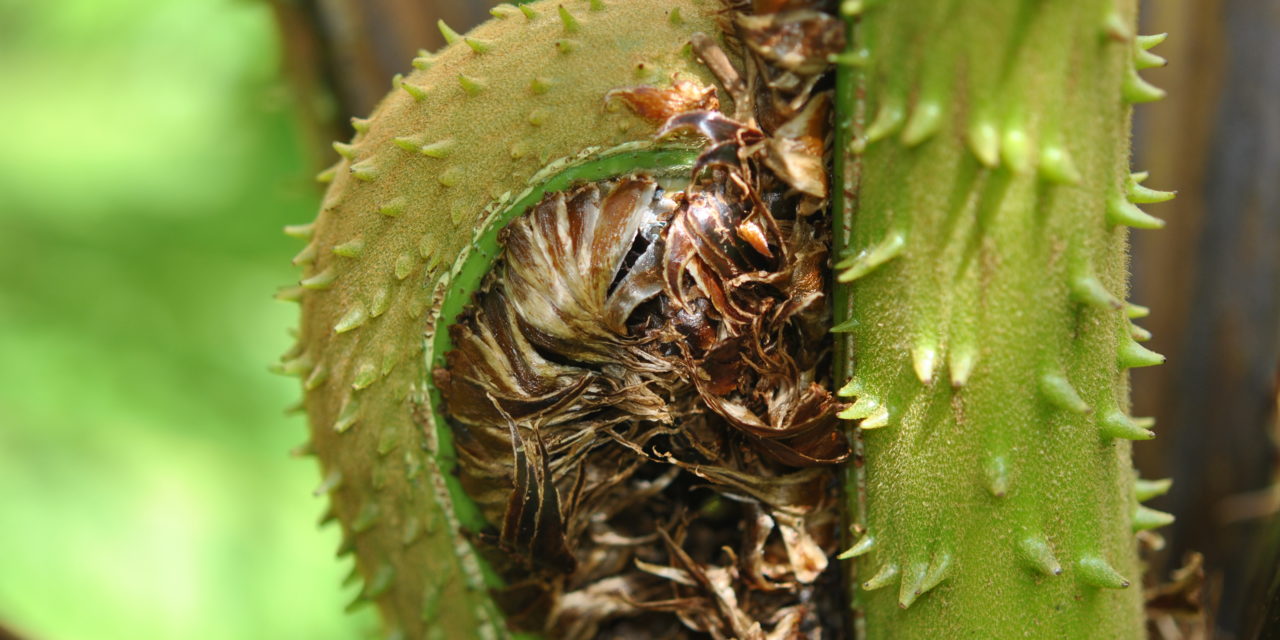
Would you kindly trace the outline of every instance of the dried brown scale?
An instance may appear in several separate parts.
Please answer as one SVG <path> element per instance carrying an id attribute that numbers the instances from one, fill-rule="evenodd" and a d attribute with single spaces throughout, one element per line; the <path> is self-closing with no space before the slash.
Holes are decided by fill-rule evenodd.
<path id="1" fill-rule="evenodd" d="M 687 190 L 667 193 L 649 177 L 633 176 L 550 194 L 503 233 L 504 255 L 461 320 L 450 329 L 456 347 L 435 375 L 454 432 L 462 485 L 493 526 L 472 536 L 508 583 L 496 596 L 511 626 L 564 638 L 698 637 L 767 639 L 843 637 L 845 630 L 835 555 L 840 523 L 835 464 L 850 454 L 834 414 L 840 407 L 829 390 L 828 227 L 823 216 L 828 93 L 818 90 L 828 48 L 841 37 L 838 25 L 793 1 L 778 15 L 726 15 L 726 27 L 747 40 L 731 53 L 745 61 L 745 71 L 723 68 L 729 58 L 710 40 L 694 38 L 695 49 L 729 89 L 735 117 L 724 116 L 712 91 L 680 81 L 667 91 L 642 87 L 609 94 L 647 119 L 667 121 L 659 135 L 700 135 L 710 141 Z"/>

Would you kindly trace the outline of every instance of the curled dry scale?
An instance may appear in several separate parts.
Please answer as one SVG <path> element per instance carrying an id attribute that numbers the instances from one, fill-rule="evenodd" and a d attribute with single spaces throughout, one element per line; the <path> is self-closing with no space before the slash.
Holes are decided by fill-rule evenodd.
<path id="1" fill-rule="evenodd" d="M 690 176 L 664 182 L 641 173 L 552 192 L 502 232 L 503 254 L 459 322 L 449 328 L 455 347 L 434 374 L 457 448 L 462 485 L 492 525 L 472 539 L 507 583 L 495 595 L 512 627 L 562 638 L 756 638 L 843 637 L 845 593 L 834 556 L 841 538 L 838 464 L 851 455 L 835 414 L 840 407 L 831 391 L 827 189 L 824 149 L 830 102 L 826 58 L 843 47 L 842 24 L 823 12 L 794 10 L 762 17 L 725 12 L 728 55 L 711 38 L 694 36 L 693 46 L 727 91 L 733 110 L 721 111 L 715 89 L 679 79 L 668 89 L 641 87 L 613 91 L 608 98 L 661 125 L 659 136 L 702 136 L 707 144 Z"/>

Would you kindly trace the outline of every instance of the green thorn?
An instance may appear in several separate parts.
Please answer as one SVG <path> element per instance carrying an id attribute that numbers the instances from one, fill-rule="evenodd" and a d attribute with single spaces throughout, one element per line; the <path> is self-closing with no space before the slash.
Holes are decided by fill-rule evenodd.
<path id="1" fill-rule="evenodd" d="M 526 4 L 520 4 L 516 6 L 523 13 L 527 20 L 533 20 L 538 15 L 534 9 L 530 7 Z"/>
<path id="2" fill-rule="evenodd" d="M 1158 229 L 1164 227 L 1165 221 L 1148 214 L 1140 209 L 1119 193 L 1108 199 L 1105 217 L 1108 223 L 1112 225 L 1123 225 L 1136 228 L 1147 229 Z"/>
<path id="3" fill-rule="evenodd" d="M 366 310 L 362 304 L 358 303 L 347 311 L 335 325 L 334 328 L 335 333 L 344 333 L 358 328 L 364 324 L 368 317 Z"/>
<path id="4" fill-rule="evenodd" d="M 342 486 L 343 475 L 340 470 L 334 469 L 329 472 L 318 486 L 313 491 L 313 496 L 318 497 L 330 493 Z"/>
<path id="5" fill-rule="evenodd" d="M 1138 504 L 1132 515 L 1132 530 L 1135 532 L 1151 530 L 1167 526 L 1173 523 L 1176 518 L 1171 514 L 1139 505 Z"/>
<path id="6" fill-rule="evenodd" d="M 397 432 L 392 428 L 389 427 L 384 429 L 380 435 L 377 447 L 377 453 L 383 456 L 387 455 L 399 445 L 399 440 Z"/>
<path id="7" fill-rule="evenodd" d="M 911 351 L 913 369 L 919 381 L 924 385 L 928 386 L 932 384 L 938 360 L 936 341 L 930 336 L 921 336 Z"/>
<path id="8" fill-rule="evenodd" d="M 337 549 L 335 555 L 340 558 L 344 556 L 349 555 L 354 552 L 356 548 L 354 538 L 343 533 L 343 536 Z"/>
<path id="9" fill-rule="evenodd" d="M 590 0 L 589 6 L 591 11 L 600 11 L 606 8 L 603 0 Z"/>
<path id="10" fill-rule="evenodd" d="M 435 63 L 435 56 L 421 56 L 421 55 L 412 59 L 412 66 L 416 69 L 424 71 L 430 69 Z"/>
<path id="11" fill-rule="evenodd" d="M 855 17 L 861 14 L 865 8 L 864 0 L 843 0 L 840 5 L 840 14 L 846 17 Z"/>
<path id="12" fill-rule="evenodd" d="M 1127 42 L 1134 38 L 1134 34 L 1128 22 L 1117 12 L 1113 10 L 1108 13 L 1104 20 L 1103 29 L 1105 36 L 1115 41 L 1122 42 Z"/>
<path id="13" fill-rule="evenodd" d="M 1065 375 L 1059 371 L 1048 371 L 1041 374 L 1039 378 L 1039 389 L 1043 396 L 1052 404 L 1060 409 L 1079 414 L 1087 414 L 1092 410 L 1087 403 L 1081 397 Z"/>
<path id="14" fill-rule="evenodd" d="M 1151 430 L 1144 428 L 1139 424 L 1119 410 L 1114 410 L 1101 418 L 1099 426 L 1103 435 L 1114 438 L 1130 440 L 1149 440 L 1154 438 L 1155 434 Z"/>
<path id="15" fill-rule="evenodd" d="M 1161 34 L 1145 35 L 1138 35 L 1135 39 L 1136 44 L 1143 50 L 1148 50 L 1165 41 L 1168 37 L 1168 33 L 1159 33 Z"/>
<path id="16" fill-rule="evenodd" d="M 867 591 L 875 590 L 889 585 L 898 577 L 899 569 L 897 565 L 893 563 L 886 563 L 873 577 L 862 583 L 862 588 Z"/>
<path id="17" fill-rule="evenodd" d="M 833 326 L 830 331 L 834 333 L 844 333 L 853 331 L 860 324 L 856 316 L 848 319 Z"/>
<path id="18" fill-rule="evenodd" d="M 317 527 L 323 527 L 337 520 L 337 515 L 335 510 L 331 504 L 321 515 L 317 522 Z"/>
<path id="19" fill-rule="evenodd" d="M 1071 278 L 1069 285 L 1070 296 L 1075 302 L 1106 310 L 1120 310 L 1124 304 L 1109 292 L 1099 279 L 1083 268 L 1081 273 Z"/>
<path id="20" fill-rule="evenodd" d="M 870 533 L 866 533 L 851 547 L 837 556 L 838 560 L 846 560 L 858 557 L 867 553 L 873 549 L 875 545 L 875 538 Z"/>
<path id="21" fill-rule="evenodd" d="M 575 33 L 579 31 L 581 26 L 577 19 L 561 4 L 558 8 L 558 13 L 566 33 Z"/>
<path id="22" fill-rule="evenodd" d="M 354 131 L 358 133 L 366 133 L 368 130 L 371 122 L 369 119 L 356 117 L 350 117 L 350 123 Z"/>
<path id="23" fill-rule="evenodd" d="M 1020 127 L 1010 127 L 1003 132 L 1000 145 L 1001 157 L 1005 165 L 1013 172 L 1017 174 L 1027 174 L 1032 170 L 1035 159 L 1035 153 L 1026 131 Z"/>
<path id="24" fill-rule="evenodd" d="M 300 302 L 306 290 L 299 286 L 292 287 L 283 287 L 278 290 L 274 296 L 276 300 L 291 302 Z"/>
<path id="25" fill-rule="evenodd" d="M 923 587 L 929 568 L 928 562 L 915 562 L 908 565 L 902 573 L 899 589 L 898 604 L 901 609 L 907 609 L 923 592 Z"/>
<path id="26" fill-rule="evenodd" d="M 442 186 L 449 187 L 453 187 L 460 183 L 465 171 L 462 167 L 456 166 L 444 171 L 437 175 L 437 180 Z"/>
<path id="27" fill-rule="evenodd" d="M 315 242 L 310 242 L 301 251 L 292 258 L 291 263 L 295 266 L 299 266 L 312 263 L 315 259 L 317 254 Z"/>
<path id="28" fill-rule="evenodd" d="M 879 409 L 864 419 L 859 424 L 859 428 L 864 431 L 882 428 L 888 426 L 890 415 L 888 406 L 881 406 Z"/>
<path id="29" fill-rule="evenodd" d="M 318 173 L 314 178 L 316 182 L 323 184 L 327 184 L 332 182 L 336 176 L 337 170 L 337 165 L 334 165 Z"/>
<path id="30" fill-rule="evenodd" d="M 375 573 L 374 577 L 369 581 L 364 590 L 364 597 L 371 599 L 378 598 L 386 592 L 392 584 L 395 572 L 393 567 L 389 564 L 383 564 Z"/>
<path id="31" fill-rule="evenodd" d="M 309 356 L 305 354 L 304 355 L 282 362 L 277 370 L 277 372 L 283 375 L 293 377 L 302 377 L 310 372 L 313 366 L 313 362 Z"/>
<path id="32" fill-rule="evenodd" d="M 1156 423 L 1155 417 L 1143 417 L 1141 418 L 1131 418 L 1137 426 L 1144 429 L 1153 430 Z"/>
<path id="33" fill-rule="evenodd" d="M 1130 583 L 1105 560 L 1099 556 L 1082 556 L 1076 563 L 1076 568 L 1080 581 L 1092 586 L 1100 588 L 1120 589 L 1129 587 Z"/>
<path id="34" fill-rule="evenodd" d="M 865 389 L 859 378 L 852 377 L 835 393 L 839 397 L 854 397 L 863 395 Z"/>
<path id="35" fill-rule="evenodd" d="M 1130 174 L 1129 178 L 1131 182 L 1136 184 L 1140 184 L 1149 178 L 1149 171 L 1138 171 Z"/>
<path id="36" fill-rule="evenodd" d="M 547 93 L 555 83 L 554 78 L 542 77 L 535 77 L 530 83 L 529 87 L 531 92 L 536 95 L 541 95 Z"/>
<path id="37" fill-rule="evenodd" d="M 338 420 L 333 422 L 333 430 L 340 434 L 345 433 L 356 424 L 356 420 L 360 419 L 360 401 L 354 398 L 347 398 L 347 401 L 342 404 L 342 411 L 338 411 Z"/>
<path id="38" fill-rule="evenodd" d="M 350 174 L 357 180 L 365 182 L 373 182 L 379 175 L 379 171 L 370 159 L 366 161 L 350 166 Z"/>
<path id="39" fill-rule="evenodd" d="M 394 86 L 406 92 L 416 101 L 421 101 L 426 98 L 427 94 L 425 89 L 412 84 L 406 81 L 400 74 L 396 74 L 393 80 Z"/>
<path id="40" fill-rule="evenodd" d="M 396 261 L 394 268 L 394 275 L 399 280 L 403 280 L 411 274 L 417 263 L 410 254 L 402 254 Z"/>
<path id="41" fill-rule="evenodd" d="M 1121 340 L 1118 356 L 1119 366 L 1124 369 L 1160 365 L 1166 360 L 1164 356 L 1146 348 L 1126 335 Z"/>
<path id="42" fill-rule="evenodd" d="M 828 55 L 828 62 L 845 67 L 858 68 L 865 67 L 870 61 L 870 52 L 864 48 L 854 51 L 849 51 Z"/>
<path id="43" fill-rule="evenodd" d="M 534 126 L 542 126 L 550 116 L 550 113 L 544 109 L 536 109 L 530 113 L 527 119 L 530 124 Z"/>
<path id="44" fill-rule="evenodd" d="M 380 514 L 376 502 L 370 501 L 365 503 L 351 525 L 352 532 L 357 533 L 362 533 L 372 528 L 378 519 Z"/>
<path id="45" fill-rule="evenodd" d="M 440 19 L 437 24 L 438 28 L 446 43 L 450 45 L 456 43 L 461 38 L 460 34 L 453 29 L 442 19 Z"/>
<path id="46" fill-rule="evenodd" d="M 354 160 L 355 156 L 355 151 L 353 145 L 346 143 L 336 141 L 332 143 L 332 147 L 340 156 L 349 160 Z"/>
<path id="47" fill-rule="evenodd" d="M 393 138 L 392 142 L 398 147 L 404 150 L 414 152 L 418 151 L 421 147 L 421 143 L 419 139 L 415 137 L 402 136 Z"/>
<path id="48" fill-rule="evenodd" d="M 1152 337 L 1151 332 L 1142 327 L 1132 323 L 1129 324 L 1130 331 L 1130 335 L 1135 341 L 1142 342 L 1149 341 Z"/>
<path id="49" fill-rule="evenodd" d="M 474 53 L 479 54 L 483 54 L 492 51 L 494 45 L 490 42 L 468 37 L 464 37 L 463 40 Z"/>
<path id="50" fill-rule="evenodd" d="M 945 550 L 937 552 L 921 587 L 921 593 L 928 592 L 934 588 L 949 576 L 952 567 L 953 557 L 950 552 Z"/>
<path id="51" fill-rule="evenodd" d="M 1127 303 L 1125 308 L 1127 317 L 1131 319 L 1139 319 L 1147 317 L 1150 315 L 1150 309 L 1144 306 L 1131 303 Z"/>
<path id="52" fill-rule="evenodd" d="M 672 25 L 678 26 L 684 24 L 685 20 L 681 14 L 679 7 L 675 7 L 668 13 L 668 22 Z"/>
<path id="53" fill-rule="evenodd" d="M 388 309 L 390 302 L 390 291 L 389 287 L 385 286 L 375 289 L 369 311 L 370 318 L 376 318 L 382 315 Z"/>
<path id="54" fill-rule="evenodd" d="M 332 268 L 328 268 L 310 277 L 300 281 L 300 285 L 305 289 L 318 290 L 323 290 L 329 288 L 336 278 Z"/>
<path id="55" fill-rule="evenodd" d="M 379 206 L 377 213 L 385 217 L 392 218 L 397 217 L 403 213 L 406 205 L 406 199 L 401 196 L 393 199 Z"/>
<path id="56" fill-rule="evenodd" d="M 876 116 L 871 125 L 869 125 L 864 134 L 867 144 L 878 141 L 891 135 L 902 123 L 905 117 L 905 111 L 901 103 L 887 99 L 881 104 Z"/>
<path id="57" fill-rule="evenodd" d="M 1122 96 L 1127 103 L 1142 103 L 1155 101 L 1161 99 L 1166 95 L 1165 91 L 1150 84 L 1140 77 L 1135 68 L 1131 68 L 1125 76 L 1122 87 Z"/>
<path id="58" fill-rule="evenodd" d="M 1048 145 L 1041 149 L 1039 163 L 1039 171 L 1041 176 L 1050 181 L 1060 184 L 1072 185 L 1079 184 L 1081 180 L 1081 176 L 1070 155 L 1065 148 L 1058 145 Z"/>
<path id="59" fill-rule="evenodd" d="M 357 258 L 362 254 L 364 247 L 364 242 L 362 238 L 358 237 L 346 242 L 332 247 L 331 251 L 336 255 L 349 258 Z"/>
<path id="60" fill-rule="evenodd" d="M 1157 203 L 1172 200 L 1176 195 L 1176 191 L 1164 191 L 1152 189 L 1143 186 L 1131 177 L 1127 189 L 1127 194 L 1131 202 L 1136 203 Z"/>
<path id="61" fill-rule="evenodd" d="M 352 388 L 358 391 L 369 387 L 377 380 L 378 374 L 376 366 L 367 362 L 360 365 L 357 369 L 353 377 Z"/>
<path id="62" fill-rule="evenodd" d="M 881 408 L 880 402 L 875 398 L 867 394 L 863 394 L 851 405 L 837 414 L 837 418 L 851 420 L 858 420 L 868 418 Z"/>
<path id="63" fill-rule="evenodd" d="M 966 137 L 970 149 L 979 162 L 990 169 L 998 166 L 1000 160 L 999 133 L 995 125 L 989 121 L 983 120 L 977 120 L 970 125 Z"/>
<path id="64" fill-rule="evenodd" d="M 360 580 L 362 576 L 361 575 L 357 564 L 353 563 L 351 569 L 341 583 L 343 587 L 348 587 Z"/>
<path id="65" fill-rule="evenodd" d="M 514 7 L 505 3 L 492 7 L 489 11 L 490 15 L 497 19 L 505 19 L 511 15 L 514 10 Z"/>
<path id="66" fill-rule="evenodd" d="M 486 81 L 480 78 L 471 77 L 464 74 L 458 74 L 458 81 L 460 86 L 468 95 L 473 96 L 477 95 L 487 87 Z"/>
<path id="67" fill-rule="evenodd" d="M 1134 67 L 1138 70 L 1167 66 L 1167 60 L 1161 56 L 1150 52 L 1143 48 L 1137 47 L 1134 53 Z"/>
<path id="68" fill-rule="evenodd" d="M 984 465 L 983 474 L 987 489 L 993 497 L 1002 498 L 1006 496 L 1010 488 L 1009 465 L 1007 458 L 1002 455 L 992 455 L 987 458 Z"/>
<path id="69" fill-rule="evenodd" d="M 958 342 L 952 346 L 949 352 L 948 363 L 950 374 L 950 381 L 953 388 L 958 389 L 965 386 L 975 367 L 978 357 L 978 349 L 973 345 L 966 342 Z"/>
<path id="70" fill-rule="evenodd" d="M 1062 574 L 1063 570 L 1046 539 L 1039 535 L 1030 535 L 1018 541 L 1017 545 L 1019 558 L 1032 568 L 1047 576 L 1057 576 Z"/>
<path id="71" fill-rule="evenodd" d="M 1137 478 L 1134 484 L 1134 494 L 1135 498 L 1139 503 L 1166 494 L 1170 489 L 1173 483 L 1171 478 L 1148 480 Z"/>
<path id="72" fill-rule="evenodd" d="M 851 282 L 864 276 L 883 264 L 900 255 L 905 245 L 906 238 L 902 232 L 894 231 L 876 244 L 842 260 L 835 265 L 835 269 L 842 271 L 837 278 L 837 282 L 844 283 Z"/>
<path id="73" fill-rule="evenodd" d="M 452 152 L 455 146 L 455 142 L 452 138 L 448 138 L 429 144 L 421 146 L 418 150 L 422 155 L 439 159 L 448 157 Z"/>
<path id="74" fill-rule="evenodd" d="M 560 54 L 567 54 L 573 52 L 579 47 L 579 43 L 577 41 L 569 39 L 557 39 L 554 43 Z"/>
<path id="75" fill-rule="evenodd" d="M 287 225 L 283 227 L 283 231 L 286 236 L 302 239 L 310 239 L 314 234 L 315 222 L 296 225 Z"/>
<path id="76" fill-rule="evenodd" d="M 905 126 L 901 136 L 901 142 L 908 147 L 916 146 L 934 135 L 940 128 L 943 121 L 943 110 L 940 104 L 931 100 L 921 100 L 917 104 Z"/>
<path id="77" fill-rule="evenodd" d="M 314 390 L 324 383 L 328 377 L 328 370 L 324 365 L 320 365 L 312 370 L 311 374 L 304 383 L 304 389 L 308 391 Z"/>

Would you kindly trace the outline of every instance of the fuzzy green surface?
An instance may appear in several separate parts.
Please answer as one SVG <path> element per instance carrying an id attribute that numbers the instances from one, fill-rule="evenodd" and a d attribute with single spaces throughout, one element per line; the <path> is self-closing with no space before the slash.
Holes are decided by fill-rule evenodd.
<path id="1" fill-rule="evenodd" d="M 1122 98 L 1122 85 L 1133 64 L 1133 2 L 970 2 L 868 2 L 857 19 L 853 49 L 866 51 L 842 71 L 845 124 L 863 109 L 843 171 L 858 182 L 856 196 L 847 200 L 847 255 L 866 254 L 841 266 L 859 276 L 839 292 L 853 310 L 839 329 L 851 332 L 856 417 L 863 418 L 864 485 L 849 498 L 873 542 L 856 560 L 863 623 L 869 638 L 1137 638 L 1143 633 L 1139 569 L 1130 518 L 1135 508 L 1129 441 L 1103 434 L 1102 419 L 1128 409 L 1128 385 L 1117 354 L 1133 345 L 1125 312 L 1127 229 L 1107 222 L 1108 198 L 1123 197 L 1128 176 L 1130 105 Z M 863 90 L 863 104 L 852 104 L 851 80 Z"/>

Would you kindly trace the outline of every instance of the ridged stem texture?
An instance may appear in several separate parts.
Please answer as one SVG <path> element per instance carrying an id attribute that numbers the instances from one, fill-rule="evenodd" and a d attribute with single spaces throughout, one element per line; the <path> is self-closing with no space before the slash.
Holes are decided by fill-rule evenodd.
<path id="1" fill-rule="evenodd" d="M 1128 170 L 1131 104 L 1161 95 L 1135 75 L 1151 41 L 1134 36 L 1135 3 L 1115 0 L 962 1 L 844 2 L 854 36 L 840 63 L 842 218 L 844 229 L 836 318 L 851 362 L 841 394 L 854 403 L 843 415 L 858 424 L 865 464 L 850 477 L 857 483 L 848 495 L 856 534 L 847 556 L 857 558 L 857 600 L 867 638 L 1139 638 L 1144 632 L 1136 531 L 1160 525 L 1168 517 L 1138 506 L 1130 442 L 1153 437 L 1148 424 L 1129 417 L 1127 369 L 1162 361 L 1134 340 L 1144 336 L 1130 321 L 1141 309 L 1125 304 L 1128 226 L 1160 226 L 1131 202 L 1152 200 Z"/>

